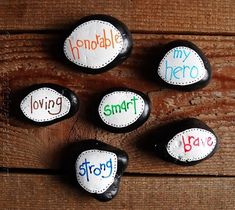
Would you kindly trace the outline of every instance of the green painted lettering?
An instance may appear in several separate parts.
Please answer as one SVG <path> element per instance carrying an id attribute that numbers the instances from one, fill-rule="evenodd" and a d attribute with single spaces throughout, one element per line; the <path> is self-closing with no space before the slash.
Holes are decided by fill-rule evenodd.
<path id="1" fill-rule="evenodd" d="M 117 105 L 111 105 L 112 109 L 112 114 L 119 113 L 117 112 L 121 113 L 121 107 L 118 103 Z"/>
<path id="2" fill-rule="evenodd" d="M 127 102 L 127 109 L 129 109 L 129 105 L 133 103 L 131 102 Z"/>
<path id="3" fill-rule="evenodd" d="M 133 98 L 130 100 L 134 102 L 134 113 L 136 114 L 137 113 L 136 106 L 136 101 L 138 100 L 134 95 Z"/>
<path id="4" fill-rule="evenodd" d="M 128 110 L 126 101 L 124 100 L 121 104 L 121 109 L 127 111 Z"/>
<path id="5" fill-rule="evenodd" d="M 104 115 L 109 116 L 113 113 L 112 112 L 110 108 L 110 105 L 106 105 L 104 108 Z"/>
<path id="6" fill-rule="evenodd" d="M 103 112 L 105 116 L 108 116 L 123 112 L 123 111 L 126 112 L 130 109 L 133 109 L 134 110 L 134 114 L 138 114 L 137 113 L 136 101 L 139 99 L 134 96 L 133 97 L 133 98 L 128 102 L 124 100 L 119 104 L 105 105 L 104 108 L 104 112 Z"/>

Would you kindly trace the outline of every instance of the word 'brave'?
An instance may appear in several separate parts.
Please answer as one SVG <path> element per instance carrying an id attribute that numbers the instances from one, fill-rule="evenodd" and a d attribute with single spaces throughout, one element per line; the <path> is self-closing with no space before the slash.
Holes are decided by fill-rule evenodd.
<path id="1" fill-rule="evenodd" d="M 213 142 L 211 137 L 206 137 L 205 139 L 201 139 L 198 137 L 192 136 L 188 136 L 186 137 L 182 136 L 182 140 L 184 147 L 185 154 L 186 152 L 190 152 L 193 148 L 200 147 L 208 147 L 206 146 L 211 147 L 213 144 Z"/>
<path id="2" fill-rule="evenodd" d="M 136 101 L 138 100 L 134 95 L 133 97 L 130 101 L 126 101 L 124 100 L 119 104 L 113 104 L 109 105 L 109 104 L 104 107 L 104 115 L 108 116 L 113 115 L 117 113 L 122 113 L 122 111 L 128 112 L 127 111 L 132 108 L 134 112 L 135 115 L 137 113 L 136 106 Z"/>
<path id="3" fill-rule="evenodd" d="M 118 34 L 114 34 L 112 28 L 108 33 L 104 28 L 103 30 L 103 34 L 101 35 L 95 34 L 93 40 L 87 38 L 83 40 L 77 39 L 73 44 L 71 39 L 69 39 L 69 43 L 70 49 L 74 59 L 75 60 L 77 56 L 77 59 L 80 59 L 80 48 L 83 48 L 87 50 L 91 50 L 95 51 L 98 48 L 108 49 L 109 48 L 115 48 L 117 44 L 121 43 L 121 36 Z"/>
<path id="4" fill-rule="evenodd" d="M 62 97 L 59 97 L 55 100 L 47 99 L 47 97 L 41 99 L 35 100 L 34 101 L 33 96 L 31 96 L 30 101 L 30 107 L 31 113 L 32 115 L 35 110 L 42 110 L 49 111 L 47 112 L 51 115 L 55 115 L 60 114 L 60 113 L 62 109 Z M 52 112 L 52 109 L 56 110 L 56 112 Z"/>
<path id="5" fill-rule="evenodd" d="M 80 165 L 79 166 L 79 171 L 80 169 L 79 175 L 82 176 L 86 176 L 87 181 L 89 182 L 90 178 L 92 175 L 96 176 L 100 176 L 102 178 L 107 178 L 111 176 L 113 169 L 112 161 L 111 157 L 106 163 L 100 163 L 99 165 L 95 165 L 90 162 L 85 158 L 84 162 Z"/>
<path id="6" fill-rule="evenodd" d="M 187 78 L 194 79 L 198 77 L 199 71 L 198 67 L 194 65 L 188 65 L 184 65 L 185 62 L 189 57 L 191 53 L 191 52 L 188 51 L 184 49 L 185 50 L 174 49 L 173 55 L 172 58 L 170 58 L 170 61 L 168 60 L 165 61 L 165 79 L 168 80 L 179 80 L 183 78 Z M 176 63 L 179 65 L 173 66 L 171 64 L 171 59 L 175 59 L 173 60 L 177 59 L 176 62 L 172 62 L 175 63 Z M 192 63 L 193 64 L 193 61 L 191 61 Z M 182 65 L 179 64 L 182 63 Z"/>

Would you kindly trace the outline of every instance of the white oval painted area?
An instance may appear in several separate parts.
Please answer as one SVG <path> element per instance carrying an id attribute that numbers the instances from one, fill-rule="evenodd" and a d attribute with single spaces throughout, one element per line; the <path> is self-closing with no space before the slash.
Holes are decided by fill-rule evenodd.
<path id="1" fill-rule="evenodd" d="M 113 92 L 108 94 L 103 97 L 99 105 L 98 110 L 100 116 L 103 121 L 107 124 L 114 127 L 119 128 L 126 127 L 136 122 L 143 112 L 145 107 L 145 103 L 142 97 L 139 95 L 133 92 L 127 91 L 115 91 Z"/>
<path id="2" fill-rule="evenodd" d="M 123 46 L 123 39 L 120 31 L 116 28 L 110 23 L 105 21 L 97 20 L 91 20 L 78 26 L 65 41 L 64 46 L 64 52 L 67 58 L 72 62 L 80 66 L 94 69 L 98 69 L 104 67 L 113 61 L 122 50 Z"/>
<path id="3" fill-rule="evenodd" d="M 167 150 L 170 155 L 175 158 L 181 161 L 188 162 L 194 161 L 201 160 L 205 158 L 215 149 L 217 142 L 216 136 L 212 133 L 206 130 L 198 128 L 191 128 L 193 129 L 188 129 L 175 135 L 168 143 L 167 146 Z"/>
<path id="4" fill-rule="evenodd" d="M 32 91 L 21 101 L 20 107 L 24 115 L 28 118 L 36 122 L 45 122 L 57 119 L 62 117 L 68 114 L 70 109 L 71 105 L 70 101 L 65 97 L 53 89 L 45 87 Z"/>
<path id="5" fill-rule="evenodd" d="M 183 46 L 179 46 L 169 50 L 161 61 L 158 68 L 158 75 L 166 82 L 170 84 L 182 86 L 193 84 L 201 80 L 207 74 L 207 70 L 205 68 L 203 61 L 199 55 L 198 56 L 197 52 L 190 48 Z"/>
<path id="6" fill-rule="evenodd" d="M 77 159 L 75 166 L 76 170 L 76 175 L 78 183 L 86 190 L 91 193 L 101 194 L 103 193 L 113 184 L 114 180 L 117 170 L 117 155 L 114 153 L 106 151 L 94 149 L 95 150 L 88 150 L 81 153 Z"/>

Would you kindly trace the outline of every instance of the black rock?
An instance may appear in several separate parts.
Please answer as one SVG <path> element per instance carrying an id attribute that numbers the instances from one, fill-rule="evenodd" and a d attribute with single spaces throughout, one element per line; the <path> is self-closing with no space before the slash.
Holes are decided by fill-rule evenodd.
<path id="1" fill-rule="evenodd" d="M 98 102 L 98 107 L 97 111 L 98 123 L 105 129 L 112 132 L 128 132 L 135 129 L 143 124 L 148 118 L 150 114 L 150 101 L 149 97 L 141 92 L 132 89 L 122 88 L 113 88 L 105 92 L 100 98 Z"/>
<path id="2" fill-rule="evenodd" d="M 128 155 L 123 151 L 119 149 L 109 145 L 101 142 L 97 140 L 83 140 L 85 141 L 80 141 L 76 147 L 76 157 L 75 169 L 77 180 L 80 186 L 98 200 L 103 201 L 109 201 L 117 195 L 119 189 L 119 185 L 121 177 L 127 167 L 128 163 Z"/>
<path id="3" fill-rule="evenodd" d="M 157 76 L 159 81 L 164 85 L 170 88 L 180 89 L 188 91 L 204 87 L 208 84 L 211 78 L 211 68 L 210 64 L 208 60 L 201 50 L 195 45 L 188 41 L 182 40 L 178 40 L 169 43 L 162 47 L 162 51 L 157 62 Z"/>
<path id="4" fill-rule="evenodd" d="M 92 16 L 88 16 L 83 18 L 77 23 L 76 27 L 72 32 L 66 39 L 64 43 L 64 53 L 67 59 L 73 63 L 77 65 L 78 69 L 86 73 L 90 73 L 94 74 L 103 72 L 112 68 L 116 66 L 125 60 L 130 55 L 132 48 L 133 43 L 131 34 L 128 29 L 123 23 L 116 19 L 110 16 L 104 15 L 94 15 Z"/>
<path id="5" fill-rule="evenodd" d="M 194 118 L 189 118 L 183 120 L 174 122 L 166 125 L 160 128 L 154 133 L 153 138 L 154 146 L 154 150 L 158 156 L 165 160 L 178 164 L 185 165 L 194 165 L 212 156 L 215 152 L 218 147 L 218 139 L 216 135 L 211 128 L 209 128 L 206 124 L 199 120 Z"/>
<path id="6" fill-rule="evenodd" d="M 46 84 L 39 84 L 31 86 L 23 90 L 22 94 L 19 101 L 20 103 L 18 108 L 19 108 L 22 117 L 27 120 L 34 124 L 41 125 L 49 125 L 70 117 L 74 115 L 78 111 L 79 105 L 79 100 L 75 93 L 68 89 L 64 87 L 58 85 L 45 83 Z"/>

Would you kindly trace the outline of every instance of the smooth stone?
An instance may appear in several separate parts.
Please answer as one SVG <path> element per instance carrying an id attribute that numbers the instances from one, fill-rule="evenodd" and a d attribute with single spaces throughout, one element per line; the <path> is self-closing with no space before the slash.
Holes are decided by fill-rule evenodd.
<path id="1" fill-rule="evenodd" d="M 162 47 L 162 51 L 157 62 L 157 77 L 160 83 L 170 88 L 178 89 L 182 90 L 189 91 L 205 87 L 209 82 L 211 78 L 211 68 L 210 64 L 208 60 L 201 50 L 194 44 L 188 41 L 182 40 L 177 40 L 172 42 L 171 42 Z"/>
<path id="2" fill-rule="evenodd" d="M 111 132 L 128 132 L 133 130 L 137 128 L 143 124 L 148 118 L 150 114 L 150 100 L 148 96 L 139 91 L 131 89 L 125 88 L 115 88 L 107 90 L 105 93 L 103 93 L 98 102 L 98 107 L 97 111 L 98 123 L 105 129 Z"/>
<path id="3" fill-rule="evenodd" d="M 71 33 L 65 40 L 64 45 L 64 53 L 67 59 L 78 67 L 82 71 L 86 73 L 90 73 L 94 74 L 103 72 L 108 70 L 116 66 L 128 58 L 131 52 L 133 43 L 131 34 L 126 26 L 121 22 L 115 18 L 110 16 L 104 15 L 93 15 L 82 18 L 76 25 L 76 27 Z"/>
<path id="4" fill-rule="evenodd" d="M 194 165 L 212 156 L 216 151 L 218 147 L 218 138 L 211 128 L 210 128 L 203 122 L 197 119 L 193 118 L 188 118 L 183 120 L 182 120 L 167 124 L 168 125 L 163 126 L 156 131 L 153 136 L 154 148 L 155 153 L 161 158 L 168 161 L 178 164 L 185 165 Z"/>
<path id="5" fill-rule="evenodd" d="M 77 156 L 75 164 L 75 169 L 77 181 L 81 188 L 91 194 L 92 196 L 101 201 L 108 201 L 114 198 L 117 194 L 119 189 L 119 185 L 122 175 L 127 167 L 128 163 L 128 156 L 126 152 L 110 145 L 104 143 L 97 140 L 85 140 L 79 142 L 76 151 Z"/>
<path id="6" fill-rule="evenodd" d="M 67 88 L 54 84 L 44 83 L 46 84 L 39 84 L 31 86 L 25 89 L 21 98 L 19 106 L 20 112 L 22 117 L 27 120 L 34 124 L 41 125 L 47 125 L 55 123 L 70 117 L 74 115 L 78 111 L 79 107 L 79 100 L 75 93 Z"/>

